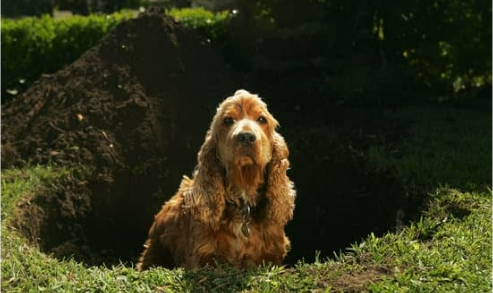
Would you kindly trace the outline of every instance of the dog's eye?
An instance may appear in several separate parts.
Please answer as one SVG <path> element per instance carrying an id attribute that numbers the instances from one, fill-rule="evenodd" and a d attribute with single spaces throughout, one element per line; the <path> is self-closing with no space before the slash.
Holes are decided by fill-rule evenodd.
<path id="1" fill-rule="evenodd" d="M 226 117 L 223 119 L 223 123 L 228 126 L 232 125 L 234 123 L 234 119 L 230 117 Z"/>
<path id="2" fill-rule="evenodd" d="M 260 116 L 257 120 L 258 123 L 262 124 L 266 124 L 267 122 L 266 118 L 264 116 Z"/>

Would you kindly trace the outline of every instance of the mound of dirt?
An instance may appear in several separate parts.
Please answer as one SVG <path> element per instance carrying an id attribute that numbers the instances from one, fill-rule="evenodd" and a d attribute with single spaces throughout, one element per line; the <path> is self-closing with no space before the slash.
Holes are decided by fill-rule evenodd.
<path id="1" fill-rule="evenodd" d="M 2 107 L 2 168 L 32 163 L 55 163 L 65 166 L 87 166 L 90 174 L 59 185 L 57 192 L 41 191 L 35 201 L 37 208 L 22 208 L 15 226 L 43 249 L 60 257 L 75 256 L 89 263 L 102 263 L 87 254 L 87 243 L 91 243 L 93 252 L 113 261 L 135 257 L 141 248 L 156 209 L 175 192 L 182 175 L 191 173 L 196 163 L 196 156 L 216 107 L 220 101 L 235 91 L 227 67 L 211 46 L 192 31 L 185 28 L 160 13 L 150 12 L 122 23 L 79 59 L 53 75 L 44 76 L 22 95 Z"/>
<path id="2" fill-rule="evenodd" d="M 180 163 L 192 168 L 196 152 L 202 141 L 216 105 L 234 90 L 226 67 L 207 43 L 169 18 L 153 13 L 149 13 L 123 23 L 75 62 L 52 76 L 44 76 L 24 94 L 2 108 L 2 143 L 6 148 L 2 155 L 2 167 L 29 161 L 35 163 L 57 162 L 82 164 L 99 167 L 129 167 L 140 166 L 168 159 L 168 167 L 178 156 Z"/>

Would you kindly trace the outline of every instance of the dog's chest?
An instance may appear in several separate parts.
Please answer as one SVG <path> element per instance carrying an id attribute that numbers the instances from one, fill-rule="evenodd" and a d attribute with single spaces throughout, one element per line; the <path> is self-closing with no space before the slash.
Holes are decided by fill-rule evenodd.
<path id="1" fill-rule="evenodd" d="M 250 194 L 236 190 L 236 192 L 226 193 L 226 203 L 221 222 L 221 231 L 222 237 L 219 237 L 218 249 L 220 250 L 219 254 L 227 257 L 225 258 L 234 263 L 240 261 L 244 258 L 245 252 L 251 250 L 253 242 L 258 242 L 259 236 L 257 226 L 262 221 L 266 203 L 265 194 L 261 188 Z"/>
<path id="2" fill-rule="evenodd" d="M 241 213 L 234 209 L 228 210 L 230 211 L 226 211 L 224 219 L 221 226 L 221 236 L 217 238 L 218 244 L 217 242 L 218 253 L 222 258 L 231 263 L 236 264 L 242 261 L 245 249 L 247 247 L 250 240 L 250 228 L 246 225 L 249 225 L 243 221 Z"/>

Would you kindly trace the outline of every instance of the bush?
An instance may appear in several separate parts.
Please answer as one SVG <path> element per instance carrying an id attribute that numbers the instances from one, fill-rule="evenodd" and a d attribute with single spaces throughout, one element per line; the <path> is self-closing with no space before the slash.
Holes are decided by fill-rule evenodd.
<path id="1" fill-rule="evenodd" d="M 43 73 L 54 73 L 65 65 L 74 61 L 106 34 L 123 19 L 133 17 L 133 13 L 127 12 L 122 12 L 109 15 L 91 15 L 87 17 L 76 16 L 69 18 L 58 20 L 46 15 L 40 18 L 30 17 L 17 20 L 1 19 L 1 46 L 3 58 L 1 60 L 2 82 L 2 92 L 7 99 L 24 89 Z M 2 102 L 6 101 L 5 97 Z"/>
<path id="2" fill-rule="evenodd" d="M 230 21 L 233 15 L 227 11 L 223 11 L 214 13 L 203 8 L 185 8 L 181 9 L 173 8 L 166 11 L 166 13 L 182 24 L 197 30 L 198 32 L 215 41 L 225 40 L 229 27 Z"/>
<path id="3" fill-rule="evenodd" d="M 31 17 L 17 20 L 7 19 L 1 19 L 1 46 L 3 57 L 1 61 L 2 79 L 2 92 L 4 96 L 2 103 L 24 90 L 43 73 L 53 73 L 77 59 L 122 20 L 134 16 L 132 12 L 121 11 L 123 12 L 106 15 L 75 16 L 58 20 L 46 15 L 40 18 Z M 184 25 L 195 29 L 206 37 L 218 43 L 224 44 L 232 15 L 225 11 L 214 13 L 201 8 L 193 9 L 172 9 L 166 12 L 177 21 Z"/>
<path id="4" fill-rule="evenodd" d="M 347 95 L 356 97 L 365 96 L 377 99 L 383 95 L 401 98 L 404 88 L 414 96 L 418 87 L 430 92 L 435 96 L 452 97 L 463 96 L 479 96 L 480 91 L 491 92 L 491 1 L 473 0 L 469 1 L 449 0 L 376 1 L 366 0 L 356 1 L 334 0 L 236 0 L 240 10 L 232 28 L 240 46 L 244 43 L 243 55 L 251 58 L 248 64 L 261 64 L 263 69 L 286 75 L 288 70 L 304 78 L 302 70 L 308 67 L 307 74 L 315 73 L 315 77 L 323 82 L 315 82 L 328 89 L 327 93 L 317 94 L 330 96 Z"/>

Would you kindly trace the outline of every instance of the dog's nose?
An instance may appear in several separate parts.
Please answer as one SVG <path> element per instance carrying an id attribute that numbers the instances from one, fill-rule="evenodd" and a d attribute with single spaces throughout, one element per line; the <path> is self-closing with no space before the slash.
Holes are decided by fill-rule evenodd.
<path id="1" fill-rule="evenodd" d="M 243 144 L 244 146 L 251 145 L 256 139 L 254 133 L 250 132 L 242 132 L 237 135 L 237 140 Z"/>

